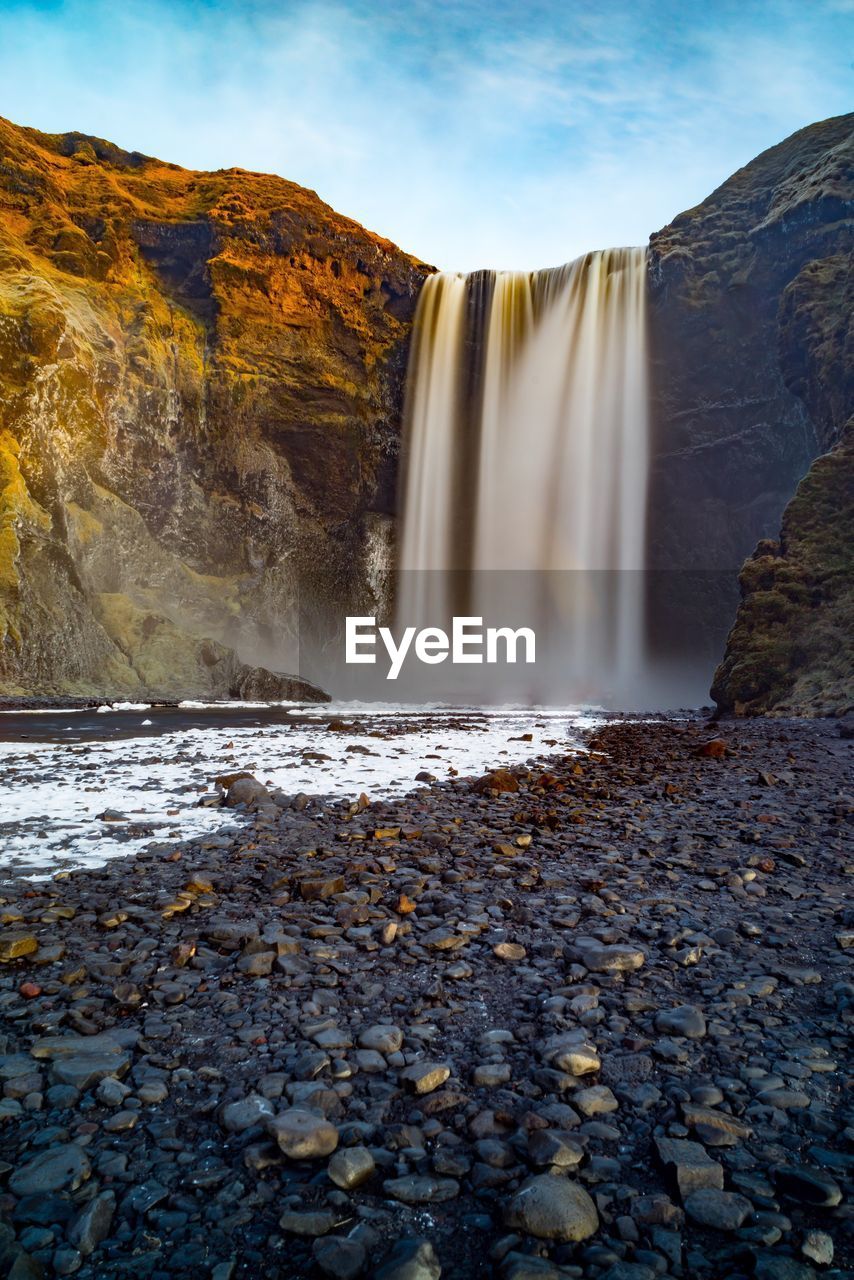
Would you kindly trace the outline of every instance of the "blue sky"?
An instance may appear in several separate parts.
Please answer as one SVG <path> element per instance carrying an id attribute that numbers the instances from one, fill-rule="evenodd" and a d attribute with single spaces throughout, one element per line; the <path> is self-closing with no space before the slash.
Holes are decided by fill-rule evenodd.
<path id="1" fill-rule="evenodd" d="M 145 0 L 0 0 L 0 115 L 49 131 L 80 130 L 195 168 L 241 167 L 276 172 L 315 189 L 327 202 L 442 268 L 535 267 L 563 262 L 591 248 L 645 242 L 650 233 L 699 200 L 754 155 L 805 124 L 854 108 L 854 0 L 600 0 L 529 0 L 409 0 Z"/>

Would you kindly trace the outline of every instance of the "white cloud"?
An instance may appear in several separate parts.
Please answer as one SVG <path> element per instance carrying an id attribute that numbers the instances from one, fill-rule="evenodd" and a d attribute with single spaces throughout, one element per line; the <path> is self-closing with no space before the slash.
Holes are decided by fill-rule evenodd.
<path id="1" fill-rule="evenodd" d="M 275 171 L 315 189 L 327 201 L 440 267 L 541 266 L 608 243 L 638 243 L 683 208 L 693 205 L 737 167 L 799 126 L 846 109 L 852 74 L 838 32 L 850 0 L 832 0 L 803 10 L 787 0 L 688 8 L 671 0 L 599 7 L 584 0 L 535 0 L 526 10 L 508 0 L 415 0 L 395 8 L 372 0 L 186 4 L 141 3 L 108 7 L 105 0 L 69 0 L 50 11 L 34 9 L 26 0 L 6 0 L 0 11 L 0 112 L 50 131 L 77 128 L 196 168 L 239 167 Z"/>

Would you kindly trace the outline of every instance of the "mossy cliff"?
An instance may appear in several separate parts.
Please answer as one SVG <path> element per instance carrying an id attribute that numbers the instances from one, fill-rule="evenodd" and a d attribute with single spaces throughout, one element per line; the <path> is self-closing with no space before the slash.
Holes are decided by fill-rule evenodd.
<path id="1" fill-rule="evenodd" d="M 743 601 L 713 693 L 724 710 L 838 709 L 851 702 L 851 630 L 843 630 L 850 601 L 842 585 L 852 569 L 850 495 L 854 486 L 848 421 L 854 412 L 854 354 L 850 328 L 854 221 L 854 114 L 807 127 L 747 165 L 704 201 L 651 238 L 654 453 L 650 531 L 653 566 L 662 571 L 654 581 L 654 627 L 659 648 L 700 653 L 707 673 L 719 659 L 738 605 L 738 570 L 759 542 L 759 551 L 742 574 Z"/>
<path id="2" fill-rule="evenodd" d="M 49 136 L 0 120 L 0 692 L 206 694 L 257 688 L 267 678 L 245 666 L 297 670 L 299 621 L 318 609 L 374 609 L 392 517 L 406 351 L 417 292 L 428 268 L 329 208 L 313 193 L 285 180 L 235 169 L 198 174 L 77 134 Z"/>

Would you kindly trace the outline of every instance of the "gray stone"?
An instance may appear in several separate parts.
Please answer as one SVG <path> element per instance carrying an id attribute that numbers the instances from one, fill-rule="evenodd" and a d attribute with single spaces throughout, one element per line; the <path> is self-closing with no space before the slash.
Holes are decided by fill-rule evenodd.
<path id="1" fill-rule="evenodd" d="M 222 1109 L 220 1119 L 221 1124 L 227 1133 L 241 1133 L 266 1120 L 274 1114 L 274 1109 L 272 1105 L 267 1099 L 257 1095 L 250 1095 L 246 1098 L 227 1104 Z"/>
<path id="2" fill-rule="evenodd" d="M 365 1246 L 357 1240 L 350 1240 L 345 1237 L 327 1235 L 315 1242 L 312 1250 L 316 1263 L 323 1274 L 334 1280 L 354 1280 L 363 1273 L 367 1259 L 367 1252 Z"/>
<path id="3" fill-rule="evenodd" d="M 601 1085 L 580 1089 L 572 1094 L 572 1104 L 585 1116 L 589 1118 L 602 1114 L 609 1114 L 619 1109 L 619 1103 L 609 1087 Z"/>
<path id="4" fill-rule="evenodd" d="M 504 1213 L 505 1224 L 539 1238 L 564 1242 L 584 1240 L 596 1232 L 599 1225 L 598 1211 L 591 1197 L 580 1185 L 566 1177 L 544 1174 L 529 1179 L 507 1204 Z"/>
<path id="5" fill-rule="evenodd" d="M 816 1280 L 817 1274 L 812 1267 L 793 1258 L 772 1253 L 760 1255 L 756 1260 L 754 1274 L 755 1280 Z M 840 1273 L 835 1273 L 847 1280 L 847 1273 Z"/>
<path id="6" fill-rule="evenodd" d="M 339 1148 L 331 1158 L 327 1167 L 327 1172 L 331 1180 L 339 1187 L 345 1190 L 353 1189 L 368 1180 L 374 1172 L 376 1167 L 373 1155 L 364 1147 Z"/>
<path id="7" fill-rule="evenodd" d="M 85 1092 L 106 1078 L 119 1079 L 127 1073 L 130 1067 L 130 1056 L 123 1053 L 96 1053 L 56 1059 L 50 1068 L 50 1077 L 53 1084 L 69 1085 L 81 1092 Z"/>
<path id="8" fill-rule="evenodd" d="M 9 1177 L 9 1187 L 16 1196 L 42 1195 L 64 1189 L 75 1190 L 90 1176 L 90 1164 L 81 1147 L 72 1142 L 43 1151 L 14 1172 Z"/>
<path id="9" fill-rule="evenodd" d="M 701 1144 L 691 1141 L 661 1137 L 656 1139 L 656 1146 L 661 1163 L 673 1173 L 679 1192 L 683 1200 L 694 1191 L 705 1189 L 723 1190 L 724 1180 L 723 1167 L 711 1158 Z"/>
<path id="10" fill-rule="evenodd" d="M 750 1201 L 740 1194 L 712 1188 L 704 1188 L 693 1192 L 685 1198 L 685 1209 L 690 1218 L 701 1225 L 723 1231 L 734 1231 L 741 1227 L 751 1215 L 753 1211 Z"/>
<path id="11" fill-rule="evenodd" d="M 294 1160 L 317 1159 L 330 1155 L 338 1146 L 338 1132 L 335 1126 L 323 1117 L 300 1108 L 292 1108 L 268 1119 L 266 1127 L 286 1156 Z"/>
<path id="12" fill-rule="evenodd" d="M 272 799 L 266 787 L 251 776 L 245 776 L 235 780 L 228 788 L 225 799 L 226 806 L 235 807 L 240 804 L 249 806 L 261 804 Z"/>
<path id="13" fill-rule="evenodd" d="M 583 1158 L 584 1148 L 564 1134 L 553 1130 L 540 1130 L 531 1131 L 528 1138 L 528 1152 L 531 1162 L 537 1166 L 553 1166 L 561 1168 L 573 1167 L 579 1164 Z"/>
<path id="14" fill-rule="evenodd" d="M 656 1030 L 662 1033 L 684 1037 L 691 1039 L 700 1039 L 706 1035 L 706 1021 L 702 1010 L 692 1005 L 683 1005 L 667 1010 L 663 1010 L 658 1013 L 655 1020 Z"/>
<path id="15" fill-rule="evenodd" d="M 121 1054 L 137 1045 L 140 1033 L 135 1030 L 117 1029 L 88 1036 L 71 1035 L 63 1036 L 47 1036 L 36 1041 L 30 1051 L 33 1057 L 40 1059 L 55 1059 L 74 1057 L 82 1055 Z"/>
<path id="16" fill-rule="evenodd" d="M 508 1083 L 511 1078 L 511 1068 L 509 1064 L 501 1062 L 483 1063 L 474 1068 L 472 1079 L 475 1086 L 487 1088 L 496 1087 Z"/>
<path id="17" fill-rule="evenodd" d="M 454 1198 L 459 1194 L 460 1186 L 456 1179 L 421 1175 L 407 1175 L 399 1178 L 386 1180 L 383 1184 L 384 1191 L 394 1199 L 406 1204 L 440 1203 Z"/>
<path id="18" fill-rule="evenodd" d="M 424 1239 L 403 1239 L 396 1243 L 387 1259 L 375 1274 L 374 1280 L 440 1280 L 442 1269 L 432 1244 Z"/>
<path id="19" fill-rule="evenodd" d="M 359 1048 L 366 1050 L 372 1050 L 384 1054 L 394 1053 L 402 1047 L 404 1037 L 402 1030 L 395 1026 L 387 1024 L 377 1024 L 364 1029 L 358 1034 L 357 1041 Z"/>
<path id="20" fill-rule="evenodd" d="M 645 952 L 640 948 L 622 944 L 605 945 L 595 942 L 578 944 L 582 964 L 592 972 L 616 973 L 621 972 L 634 972 L 642 967 L 646 958 Z"/>
<path id="21" fill-rule="evenodd" d="M 341 1220 L 341 1215 L 329 1210 L 310 1210 L 306 1211 L 294 1210 L 286 1210 L 280 1215 L 279 1225 L 282 1230 L 299 1236 L 316 1237 L 325 1235 L 339 1225 Z"/>
<path id="22" fill-rule="evenodd" d="M 801 1253 L 807 1258 L 821 1266 L 828 1266 L 832 1263 L 834 1256 L 834 1244 L 831 1236 L 824 1232 L 816 1230 L 809 1230 L 805 1234 L 801 1244 Z"/>
<path id="23" fill-rule="evenodd" d="M 131 1093 L 131 1089 L 112 1076 L 108 1076 L 101 1079 L 95 1094 L 99 1101 L 106 1106 L 115 1107 L 120 1106 L 126 1097 Z"/>
<path id="24" fill-rule="evenodd" d="M 85 1258 L 93 1253 L 101 1243 L 109 1234 L 116 1206 L 115 1193 L 109 1190 L 99 1194 L 83 1209 L 68 1229 L 68 1239 Z"/>

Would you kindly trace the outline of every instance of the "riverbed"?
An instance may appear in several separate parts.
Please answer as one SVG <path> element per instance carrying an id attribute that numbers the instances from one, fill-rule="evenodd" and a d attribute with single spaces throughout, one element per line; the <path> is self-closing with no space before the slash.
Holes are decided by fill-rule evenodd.
<path id="1" fill-rule="evenodd" d="M 404 706 L 345 702 L 316 708 L 298 704 L 186 703 L 173 707 L 127 704 L 79 709 L 54 709 L 0 713 L 0 776 L 3 800 L 0 810 L 0 875 L 42 876 L 83 867 L 95 867 L 154 843 L 168 844 L 234 828 L 235 815 L 215 803 L 216 777 L 246 770 L 273 789 L 316 796 L 389 798 L 439 779 L 479 772 L 496 763 L 515 763 L 578 745 L 581 732 L 595 722 L 593 713 L 576 708 Z"/>

